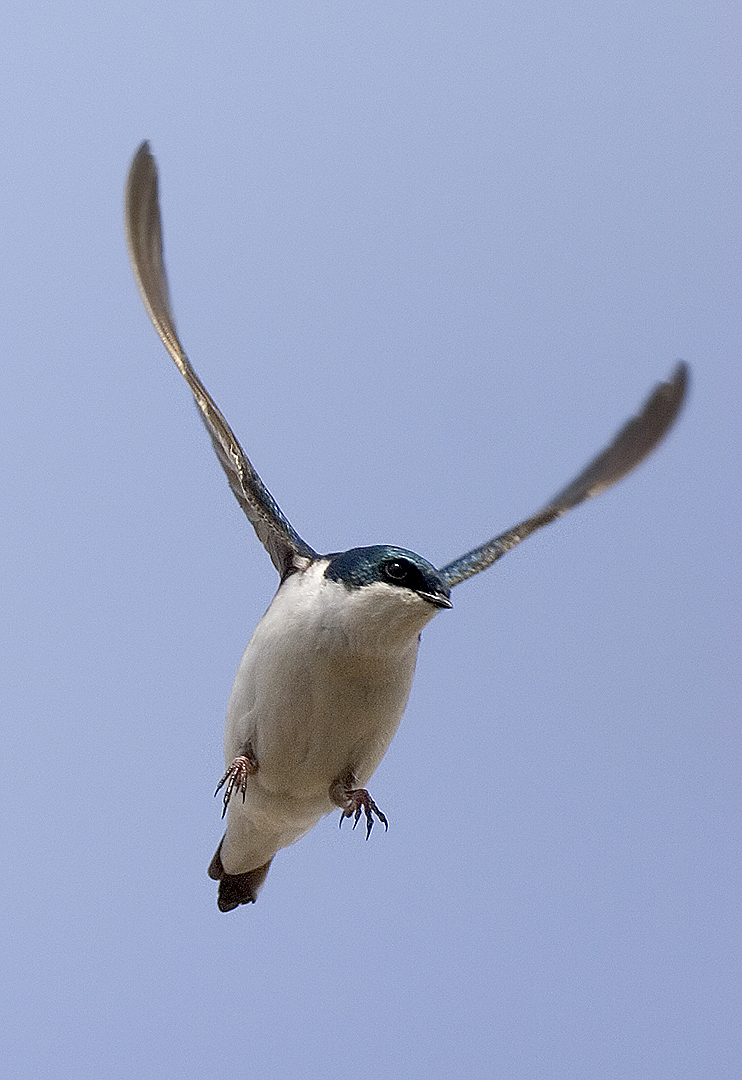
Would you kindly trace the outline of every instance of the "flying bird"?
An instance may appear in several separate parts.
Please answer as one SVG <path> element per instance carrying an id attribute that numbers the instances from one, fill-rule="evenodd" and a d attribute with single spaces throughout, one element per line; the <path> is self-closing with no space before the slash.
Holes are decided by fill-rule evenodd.
<path id="1" fill-rule="evenodd" d="M 322 556 L 300 537 L 271 496 L 188 359 L 176 333 L 164 267 L 157 167 L 146 141 L 132 160 L 126 188 L 125 219 L 130 259 L 141 297 L 158 335 L 189 386 L 232 491 L 280 575 L 279 589 L 255 630 L 239 665 L 227 710 L 224 743 L 226 771 L 216 791 L 222 790 L 226 830 L 207 871 L 218 883 L 218 908 L 224 912 L 255 901 L 276 853 L 305 835 L 321 818 L 336 808 L 356 825 L 363 814 L 367 839 L 375 819 L 388 828 L 387 820 L 365 788 L 398 728 L 410 692 L 421 630 L 437 613 L 451 607 L 451 588 L 487 568 L 527 536 L 622 479 L 656 447 L 675 421 L 687 391 L 688 369 L 680 361 L 668 381 L 657 385 L 638 414 L 624 425 L 607 448 L 535 515 L 439 568 L 413 552 L 385 543 Z"/>

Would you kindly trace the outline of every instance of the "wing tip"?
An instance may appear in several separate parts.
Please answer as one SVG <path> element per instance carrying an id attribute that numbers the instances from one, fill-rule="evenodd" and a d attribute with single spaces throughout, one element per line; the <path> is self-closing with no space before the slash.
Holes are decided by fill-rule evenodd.
<path id="1" fill-rule="evenodd" d="M 687 398 L 690 385 L 690 367 L 686 361 L 678 360 L 669 379 L 657 385 L 649 397 L 642 411 L 636 419 L 639 420 L 653 416 L 657 425 L 648 453 L 665 437 L 674 424 Z"/>
<path id="2" fill-rule="evenodd" d="M 137 162 L 149 158 L 153 158 L 150 143 L 148 139 L 145 139 L 139 144 L 132 160 L 132 165 Z"/>
<path id="3" fill-rule="evenodd" d="M 678 409 L 686 399 L 691 380 L 690 375 L 690 366 L 685 360 L 679 359 L 676 364 L 669 381 L 665 385 L 669 387 L 673 393 L 673 399 L 677 399 Z"/>

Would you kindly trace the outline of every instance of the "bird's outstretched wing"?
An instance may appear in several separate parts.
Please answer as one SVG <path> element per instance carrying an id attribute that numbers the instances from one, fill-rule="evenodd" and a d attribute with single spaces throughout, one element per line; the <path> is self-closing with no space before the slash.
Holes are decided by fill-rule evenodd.
<path id="1" fill-rule="evenodd" d="M 129 169 L 125 200 L 125 220 L 128 249 L 135 278 L 149 316 L 163 343 L 189 386 L 233 492 L 282 577 L 299 560 L 318 558 L 317 553 L 303 541 L 283 514 L 262 482 L 221 413 L 192 367 L 178 338 L 170 306 L 163 256 L 161 221 L 159 208 L 157 166 L 145 141 L 139 148 Z"/>
<path id="2" fill-rule="evenodd" d="M 555 520 L 580 503 L 597 495 L 624 477 L 649 454 L 668 432 L 676 418 L 685 397 L 688 383 L 688 368 L 684 362 L 679 362 L 669 382 L 659 384 L 650 395 L 640 412 L 623 426 L 614 439 L 579 475 L 534 516 L 472 550 L 440 569 L 440 573 L 450 588 L 490 566 L 503 555 L 539 528 Z"/>

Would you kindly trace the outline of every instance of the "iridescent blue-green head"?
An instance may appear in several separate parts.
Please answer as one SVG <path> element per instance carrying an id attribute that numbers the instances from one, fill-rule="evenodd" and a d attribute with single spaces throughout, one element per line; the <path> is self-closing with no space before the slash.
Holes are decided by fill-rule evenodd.
<path id="1" fill-rule="evenodd" d="M 411 551 L 390 545 L 374 545 L 365 547 L 353 548 L 341 553 L 334 553 L 324 557 L 330 560 L 323 576 L 353 590 L 379 584 L 410 591 L 437 608 L 452 608 L 449 588 L 436 568 L 425 559 Z"/>

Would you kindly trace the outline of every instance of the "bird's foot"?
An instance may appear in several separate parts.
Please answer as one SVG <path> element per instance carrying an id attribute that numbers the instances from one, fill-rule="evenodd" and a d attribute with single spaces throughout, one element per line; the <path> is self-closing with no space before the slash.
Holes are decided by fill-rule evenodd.
<path id="1" fill-rule="evenodd" d="M 236 791 L 241 792 L 243 804 L 245 801 L 248 777 L 258 771 L 258 763 L 252 751 L 248 748 L 245 754 L 234 759 L 217 786 L 214 795 L 216 796 L 221 788 L 226 784 L 223 799 L 223 806 L 222 819 L 225 815 L 232 795 Z"/>
<path id="2" fill-rule="evenodd" d="M 354 789 L 348 784 L 336 784 L 332 786 L 330 794 L 332 799 L 342 810 L 339 826 L 342 826 L 343 821 L 347 818 L 354 817 L 353 828 L 357 825 L 363 811 L 366 819 L 366 839 L 368 839 L 374 822 L 374 814 L 388 831 L 388 820 L 365 789 Z"/>

